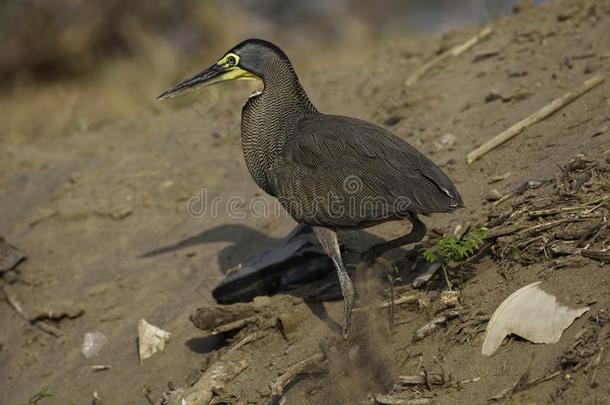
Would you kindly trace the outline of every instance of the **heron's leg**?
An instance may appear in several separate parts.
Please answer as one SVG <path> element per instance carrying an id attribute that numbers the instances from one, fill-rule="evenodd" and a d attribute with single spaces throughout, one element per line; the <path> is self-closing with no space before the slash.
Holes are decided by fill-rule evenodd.
<path id="1" fill-rule="evenodd" d="M 337 272 L 344 300 L 343 327 L 343 335 L 346 339 L 351 321 L 351 314 L 354 298 L 354 289 L 353 284 L 349 277 L 342 260 L 336 232 L 330 228 L 314 226 L 312 228 L 325 252 L 327 253 L 333 262 Z"/>
<path id="2" fill-rule="evenodd" d="M 392 240 L 377 244 L 368 249 L 362 256 L 362 260 L 368 264 L 370 264 L 387 251 L 403 246 L 407 244 L 416 243 L 422 240 L 426 233 L 426 227 L 424 223 L 420 221 L 416 214 L 412 214 L 408 218 L 412 225 L 412 229 L 408 234 Z"/>

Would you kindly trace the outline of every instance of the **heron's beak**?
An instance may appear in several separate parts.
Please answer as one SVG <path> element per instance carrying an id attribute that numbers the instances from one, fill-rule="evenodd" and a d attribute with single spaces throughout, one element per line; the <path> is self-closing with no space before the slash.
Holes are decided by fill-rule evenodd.
<path id="1" fill-rule="evenodd" d="M 162 100 L 173 97 L 185 94 L 194 90 L 200 87 L 209 85 L 229 80 L 257 79 L 259 77 L 238 66 L 228 67 L 217 64 L 215 64 L 202 72 L 178 84 L 172 88 L 159 95 L 158 100 Z"/>

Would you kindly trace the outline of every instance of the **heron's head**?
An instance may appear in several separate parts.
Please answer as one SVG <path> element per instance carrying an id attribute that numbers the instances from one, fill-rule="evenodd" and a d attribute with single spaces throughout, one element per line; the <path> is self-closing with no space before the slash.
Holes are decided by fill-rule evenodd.
<path id="1" fill-rule="evenodd" d="M 263 80 L 271 70 L 284 66 L 290 66 L 290 62 L 284 52 L 278 47 L 270 42 L 258 39 L 249 39 L 240 43 L 223 55 L 215 64 L 196 75 L 176 85 L 159 96 L 160 100 L 184 94 L 202 86 L 208 85 L 230 80 Z"/>

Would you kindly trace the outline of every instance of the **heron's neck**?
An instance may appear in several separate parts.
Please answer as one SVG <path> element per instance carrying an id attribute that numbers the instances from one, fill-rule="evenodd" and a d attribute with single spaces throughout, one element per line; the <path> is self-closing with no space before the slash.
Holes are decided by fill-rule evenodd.
<path id="1" fill-rule="evenodd" d="M 286 61 L 272 63 L 273 64 L 263 76 L 264 88 L 262 94 L 266 104 L 270 107 L 273 105 L 283 106 L 277 111 L 296 119 L 298 115 L 317 112 L 302 86 L 296 73 L 290 63 Z"/>
<path id="2" fill-rule="evenodd" d="M 246 162 L 251 174 L 260 187 L 269 193 L 268 176 L 287 139 L 293 132 L 299 120 L 306 116 L 318 113 L 302 87 L 296 74 L 288 62 L 277 62 L 275 66 L 270 67 L 263 77 L 264 87 L 261 93 L 249 98 L 242 111 L 242 146 Z"/>

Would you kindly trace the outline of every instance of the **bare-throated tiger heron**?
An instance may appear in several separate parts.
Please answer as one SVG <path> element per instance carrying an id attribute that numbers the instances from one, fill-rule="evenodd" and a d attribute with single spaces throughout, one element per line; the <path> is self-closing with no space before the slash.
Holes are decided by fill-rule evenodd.
<path id="1" fill-rule="evenodd" d="M 355 290 L 341 258 L 336 231 L 340 229 L 368 227 L 386 221 L 406 219 L 412 223 L 412 229 L 407 235 L 373 246 L 363 256 L 363 260 L 370 261 L 387 250 L 419 241 L 425 236 L 426 228 L 416 215 L 438 212 L 449 212 L 463 206 L 462 199 L 448 176 L 431 161 L 409 144 L 385 129 L 363 120 L 341 116 L 328 115 L 318 111 L 307 96 L 286 54 L 274 44 L 263 40 L 249 39 L 234 47 L 212 66 L 163 93 L 158 99 L 164 99 L 182 94 L 201 86 L 229 80 L 250 79 L 262 80 L 264 88 L 260 93 L 251 96 L 243 107 L 241 125 L 241 141 L 246 164 L 255 182 L 267 193 L 277 198 L 297 222 L 311 225 L 320 243 L 332 260 L 337 271 L 344 299 L 343 333 L 346 337 L 350 322 Z"/>

